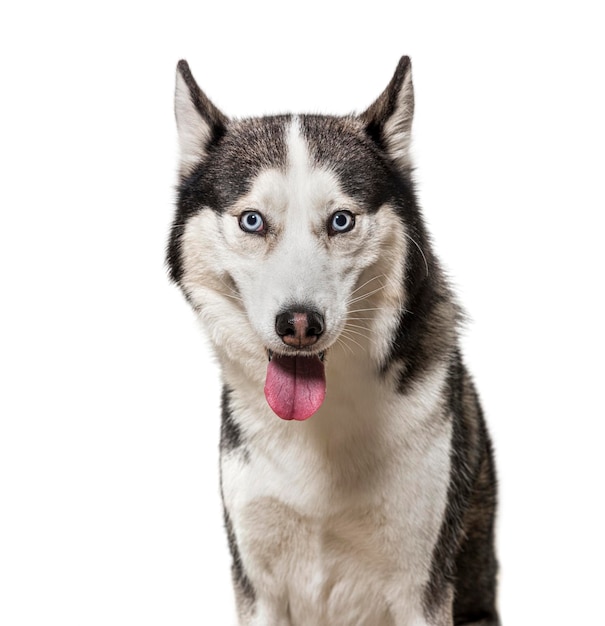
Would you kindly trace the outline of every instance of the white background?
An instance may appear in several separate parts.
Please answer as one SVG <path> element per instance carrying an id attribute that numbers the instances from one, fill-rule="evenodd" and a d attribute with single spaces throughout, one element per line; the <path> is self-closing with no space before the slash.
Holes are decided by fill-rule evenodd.
<path id="1" fill-rule="evenodd" d="M 464 352 L 478 382 L 497 451 L 501 488 L 498 544 L 502 569 L 500 603 L 505 625 L 605 623 L 602 606 L 604 544 L 603 243 L 605 114 L 603 22 L 594 3 L 373 2 L 365 3 L 241 3 L 139 3 L 27 2 L 6 4 L 0 24 L 0 261 L 2 302 L 0 306 L 0 625 L 230 625 L 234 618 L 228 559 L 218 488 L 219 385 L 215 367 L 191 311 L 166 276 L 162 257 L 173 209 L 176 151 L 172 104 L 174 72 L 178 58 L 187 58 L 202 89 L 228 114 L 238 116 L 286 111 L 344 113 L 365 108 L 386 86 L 401 54 L 412 55 L 416 93 L 415 148 L 420 199 L 437 246 L 472 320 L 464 336 Z"/>

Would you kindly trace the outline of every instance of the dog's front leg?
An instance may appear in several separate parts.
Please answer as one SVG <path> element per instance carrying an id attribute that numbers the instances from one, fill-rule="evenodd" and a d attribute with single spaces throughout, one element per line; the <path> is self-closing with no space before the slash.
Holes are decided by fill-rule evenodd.
<path id="1" fill-rule="evenodd" d="M 243 570 L 241 560 L 231 525 L 229 516 L 226 514 L 228 534 L 233 557 L 232 572 L 232 579 L 236 602 L 239 626 L 291 626 L 290 612 L 287 598 L 274 596 L 267 597 L 254 585 Z"/>

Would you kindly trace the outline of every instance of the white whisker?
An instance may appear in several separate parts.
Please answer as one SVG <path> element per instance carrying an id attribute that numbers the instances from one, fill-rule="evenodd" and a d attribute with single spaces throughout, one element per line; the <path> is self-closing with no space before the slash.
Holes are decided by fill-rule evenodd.
<path id="1" fill-rule="evenodd" d="M 363 333 L 353 330 L 349 328 L 345 328 L 345 330 L 343 330 L 341 334 L 345 333 L 345 332 L 354 334 L 364 338 L 365 339 L 371 343 L 375 345 L 378 345 L 374 338 L 370 337 Z M 350 336 L 349 339 L 353 339 Z"/>
<path id="2" fill-rule="evenodd" d="M 360 312 L 377 311 L 386 309 L 383 307 L 373 307 L 371 308 L 357 309 L 349 311 L 350 314 Z"/>
<path id="3" fill-rule="evenodd" d="M 349 345 L 345 343 L 344 338 L 340 337 L 339 336 L 336 340 L 337 343 L 341 345 L 345 348 L 350 351 L 352 355 L 354 355 L 354 351 L 353 350 Z"/>
<path id="4" fill-rule="evenodd" d="M 381 286 L 367 293 L 360 296 L 358 296 L 350 300 L 348 304 L 350 305 L 368 298 L 382 290 L 385 289 L 385 285 L 381 285 Z"/>
<path id="5" fill-rule="evenodd" d="M 379 275 L 377 275 L 371 278 L 355 289 L 351 292 L 351 296 L 357 292 L 365 286 L 374 280 L 381 278 L 386 276 L 383 274 Z"/>
<path id="6" fill-rule="evenodd" d="M 374 333 L 378 332 L 374 329 L 370 328 L 366 326 L 351 324 L 347 322 L 345 326 L 347 328 L 355 328 L 363 330 Z"/>
<path id="7" fill-rule="evenodd" d="M 372 322 L 376 319 L 373 317 L 358 317 L 355 315 L 348 315 L 347 314 L 346 321 L 351 320 L 361 322 Z"/>
<path id="8" fill-rule="evenodd" d="M 404 235 L 409 239 L 412 241 L 419 251 L 424 261 L 426 273 L 427 278 L 429 275 L 429 268 L 427 260 L 425 255 L 422 249 L 416 240 L 409 235 L 409 234 L 404 231 Z"/>
<path id="9" fill-rule="evenodd" d="M 341 334 L 341 337 L 345 338 L 349 341 L 351 341 L 360 347 L 365 352 L 367 352 L 366 348 L 353 338 L 345 334 L 347 332 L 343 330 Z"/>

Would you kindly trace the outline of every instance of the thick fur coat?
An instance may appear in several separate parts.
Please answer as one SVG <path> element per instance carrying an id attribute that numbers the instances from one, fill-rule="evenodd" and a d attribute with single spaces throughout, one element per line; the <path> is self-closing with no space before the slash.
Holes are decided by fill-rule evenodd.
<path id="1" fill-rule="evenodd" d="M 171 276 L 201 319 L 220 363 L 223 383 L 220 459 L 225 522 L 233 559 L 233 577 L 240 624 L 258 626 L 450 626 L 454 624 L 497 625 L 494 538 L 496 487 L 493 457 L 478 398 L 458 348 L 459 311 L 431 246 L 415 196 L 409 147 L 414 105 L 410 60 L 404 56 L 386 90 L 363 114 L 345 116 L 293 115 L 231 120 L 216 108 L 196 84 L 185 61 L 178 64 L 175 108 L 181 149 L 177 209 L 169 241 L 168 260 Z"/>

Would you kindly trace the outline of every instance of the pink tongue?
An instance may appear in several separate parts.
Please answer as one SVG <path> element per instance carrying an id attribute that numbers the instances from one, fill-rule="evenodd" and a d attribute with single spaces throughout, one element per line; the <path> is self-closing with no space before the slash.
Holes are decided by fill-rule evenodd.
<path id="1" fill-rule="evenodd" d="M 279 417 L 286 420 L 305 420 L 315 413 L 324 401 L 326 389 L 324 363 L 317 356 L 305 357 L 290 357 L 274 355 L 268 366 L 264 391 L 268 404 Z"/>

